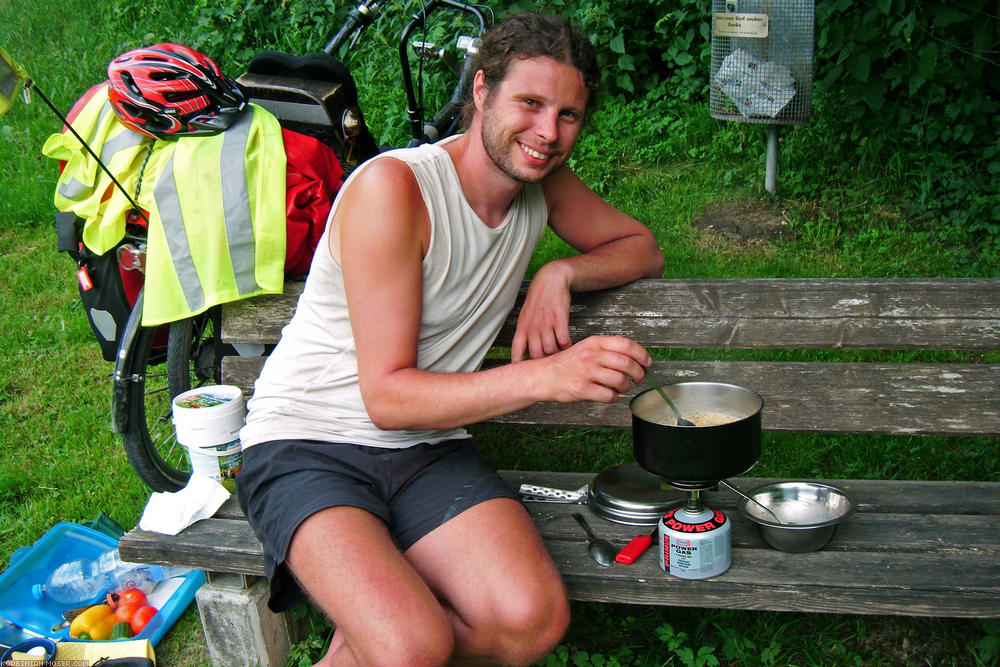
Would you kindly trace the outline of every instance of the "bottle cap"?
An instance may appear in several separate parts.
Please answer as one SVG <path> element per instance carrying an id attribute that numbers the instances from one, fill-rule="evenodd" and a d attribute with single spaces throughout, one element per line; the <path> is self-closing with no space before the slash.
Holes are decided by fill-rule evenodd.
<path id="1" fill-rule="evenodd" d="M 34 599 L 39 600 L 43 599 L 45 591 L 45 586 L 42 584 L 34 584 L 31 588 L 31 592 Z"/>

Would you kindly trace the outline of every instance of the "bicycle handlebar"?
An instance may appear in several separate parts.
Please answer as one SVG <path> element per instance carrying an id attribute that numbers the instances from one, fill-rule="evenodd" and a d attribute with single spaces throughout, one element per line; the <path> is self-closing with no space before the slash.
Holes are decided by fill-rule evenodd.
<path id="1" fill-rule="evenodd" d="M 482 12 L 478 7 L 455 0 L 431 0 L 422 6 L 403 30 L 399 44 L 399 55 L 407 101 L 407 114 L 412 138 L 409 145 L 415 145 L 426 142 L 435 141 L 452 128 L 461 111 L 460 105 L 468 76 L 471 58 L 466 57 L 459 80 L 448 102 L 433 118 L 427 125 L 423 124 L 423 109 L 416 98 L 410 70 L 407 51 L 410 36 L 416 28 L 424 25 L 429 14 L 443 6 L 447 6 L 474 15 L 479 27 L 479 36 L 486 30 L 486 22 Z"/>
<path id="2" fill-rule="evenodd" d="M 409 145 L 433 141 L 453 131 L 460 115 L 463 94 L 468 78 L 474 47 L 470 47 L 457 83 L 448 102 L 428 123 L 424 124 L 424 111 L 415 94 L 407 51 L 411 34 L 419 27 L 424 26 L 430 13 L 443 8 L 455 9 L 472 15 L 478 24 L 477 38 L 486 30 L 486 19 L 479 7 L 457 0 L 427 0 L 414 15 L 401 34 L 399 46 L 399 55 L 407 104 L 407 122 L 410 128 L 411 139 Z M 327 54 L 336 56 L 345 46 L 352 48 L 363 31 L 377 19 L 392 0 L 361 0 L 352 10 L 336 34 L 323 49 Z"/>
<path id="3" fill-rule="evenodd" d="M 332 55 L 341 50 L 350 36 L 352 46 L 360 32 L 373 23 L 383 10 L 386 0 L 362 0 L 356 7 L 351 10 L 348 17 L 337 33 L 324 48 L 324 52 Z"/>

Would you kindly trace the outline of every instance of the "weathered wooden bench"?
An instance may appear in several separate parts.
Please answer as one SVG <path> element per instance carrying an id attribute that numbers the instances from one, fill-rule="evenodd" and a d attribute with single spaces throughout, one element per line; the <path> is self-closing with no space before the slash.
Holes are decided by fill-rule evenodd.
<path id="1" fill-rule="evenodd" d="M 660 381 L 722 381 L 754 388 L 764 397 L 763 431 L 997 437 L 1000 432 L 1000 279 L 758 280 L 645 280 L 619 289 L 575 295 L 570 320 L 574 340 L 592 334 L 626 334 L 651 349 L 706 350 L 707 361 L 667 360 L 653 364 Z M 724 490 L 707 493 L 707 505 L 727 511 L 732 521 L 733 566 L 720 576 L 695 582 L 674 578 L 660 570 L 653 549 L 632 565 L 599 566 L 587 557 L 583 531 L 569 516 L 581 506 L 527 502 L 572 598 L 576 600 L 739 609 L 957 617 L 1000 617 L 1000 483 L 984 481 L 833 480 L 826 480 L 850 492 L 858 509 L 823 550 L 802 554 L 783 553 L 767 547 L 753 526 L 735 510 L 736 496 Z M 196 523 L 173 538 L 132 530 L 119 543 L 124 559 L 178 565 L 208 570 L 210 582 L 199 593 L 199 607 L 213 659 L 219 664 L 278 664 L 287 649 L 290 623 L 264 610 L 264 562 L 260 547 L 233 498 L 213 517 Z M 289 285 L 285 294 L 226 305 L 221 333 L 227 342 L 273 344 L 292 312 L 301 286 Z M 615 404 L 541 404 L 495 421 L 502 424 L 566 428 L 630 428 L 628 401 L 624 396 Z M 739 351 L 809 350 L 858 351 L 859 361 L 720 360 Z M 515 489 L 522 483 L 576 490 L 593 479 L 593 472 L 501 471 Z M 264 358 L 230 357 L 224 360 L 223 381 L 250 391 Z M 591 516 L 595 531 L 623 546 L 641 530 Z M 509 345 L 515 320 L 513 315 L 496 342 L 498 349 Z M 746 477 L 735 480 L 744 490 L 769 480 Z M 909 351 L 900 362 L 887 351 Z M 755 351 L 748 358 L 769 356 Z"/>

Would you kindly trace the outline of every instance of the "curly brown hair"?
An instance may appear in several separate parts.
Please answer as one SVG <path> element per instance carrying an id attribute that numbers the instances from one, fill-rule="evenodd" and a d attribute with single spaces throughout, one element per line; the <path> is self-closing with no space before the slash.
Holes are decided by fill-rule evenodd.
<path id="1" fill-rule="evenodd" d="M 479 50 L 473 57 L 470 72 L 483 71 L 484 81 L 488 90 L 495 91 L 506 76 L 511 62 L 516 59 L 528 59 L 545 56 L 573 67 L 581 73 L 589 94 L 587 108 L 588 113 L 596 107 L 601 78 L 595 50 L 587 39 L 563 18 L 552 15 L 522 12 L 510 16 L 493 26 L 484 36 Z M 471 94 L 472 77 L 466 84 L 463 126 L 467 129 L 476 113 Z"/>

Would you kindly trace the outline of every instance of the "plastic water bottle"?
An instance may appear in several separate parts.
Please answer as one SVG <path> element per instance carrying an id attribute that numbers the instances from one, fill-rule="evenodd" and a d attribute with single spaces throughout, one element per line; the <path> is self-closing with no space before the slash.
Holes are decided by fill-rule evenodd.
<path id="1" fill-rule="evenodd" d="M 104 552 L 95 560 L 80 559 L 63 564 L 52 572 L 44 584 L 36 584 L 32 586 L 32 596 L 38 600 L 48 597 L 57 602 L 67 604 L 86 603 L 103 593 L 110 591 L 118 591 L 130 588 L 140 588 L 173 577 L 187 574 L 189 570 L 172 566 L 150 565 L 124 562 L 120 559 L 117 548 Z"/>

